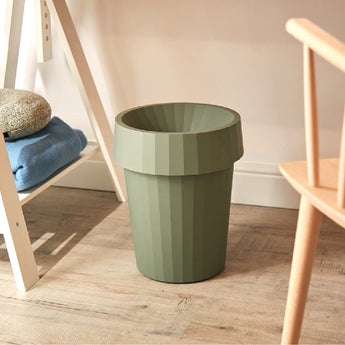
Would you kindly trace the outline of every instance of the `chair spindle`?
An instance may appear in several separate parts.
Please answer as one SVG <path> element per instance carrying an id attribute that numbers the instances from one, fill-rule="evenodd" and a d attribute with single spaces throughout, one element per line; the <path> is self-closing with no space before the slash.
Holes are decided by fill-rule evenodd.
<path id="1" fill-rule="evenodd" d="M 343 124 L 341 142 L 340 150 L 339 165 L 338 187 L 338 206 L 341 208 L 345 208 L 345 107 L 344 109 L 344 113 Z"/>
<path id="2" fill-rule="evenodd" d="M 306 144 L 307 161 L 308 169 L 308 181 L 311 186 L 316 187 L 319 185 L 319 150 L 318 127 L 317 105 L 316 94 L 315 68 L 314 57 L 314 53 L 308 46 L 304 44 L 304 96 L 305 118 Z"/>

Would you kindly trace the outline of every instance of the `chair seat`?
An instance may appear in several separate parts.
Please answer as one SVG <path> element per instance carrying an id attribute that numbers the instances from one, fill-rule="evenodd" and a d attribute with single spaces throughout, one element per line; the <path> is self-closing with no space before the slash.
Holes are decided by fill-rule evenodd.
<path id="1" fill-rule="evenodd" d="M 324 159 L 320 160 L 320 183 L 318 187 L 312 187 L 308 184 L 307 165 L 306 161 L 299 161 L 282 163 L 280 166 L 280 170 L 283 175 L 296 190 L 299 193 L 307 198 L 315 207 L 342 227 L 345 227 L 345 209 L 338 206 L 337 203 L 337 194 L 338 174 L 339 160 L 336 158 L 331 158 L 329 159 Z"/>

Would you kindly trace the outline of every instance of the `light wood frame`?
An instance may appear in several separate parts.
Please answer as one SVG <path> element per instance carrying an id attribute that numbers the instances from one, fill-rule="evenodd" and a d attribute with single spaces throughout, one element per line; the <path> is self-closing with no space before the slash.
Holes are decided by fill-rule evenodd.
<path id="1" fill-rule="evenodd" d="M 304 92 L 305 114 L 305 126 L 307 162 L 290 162 L 281 164 L 280 169 L 283 175 L 297 191 L 301 194 L 301 198 L 292 263 L 282 338 L 281 344 L 297 344 L 300 336 L 307 297 L 311 276 L 314 257 L 316 250 L 323 213 L 340 225 L 345 228 L 345 117 L 343 127 L 340 154 L 340 158 L 319 160 L 318 120 L 314 52 L 336 67 L 341 71 L 345 73 L 345 44 L 334 37 L 307 19 L 300 18 L 287 21 L 286 29 L 290 34 L 303 43 L 304 59 Z"/>
<path id="2" fill-rule="evenodd" d="M 3 54 L 3 59 L 0 63 L 0 87 L 12 88 L 15 84 L 19 51 L 21 34 L 25 0 L 7 0 L 6 7 L 6 13 L 4 30 L 5 44 L 5 54 Z"/>
<path id="3" fill-rule="evenodd" d="M 0 135 L 0 193 L 1 197 L 0 214 L 0 232 L 4 237 L 12 268 L 17 288 L 26 291 L 38 281 L 39 277 L 21 206 L 47 188 L 58 179 L 98 152 L 101 152 L 107 165 L 109 172 L 118 200 L 123 203 L 127 199 L 123 169 L 116 165 L 112 158 L 113 135 L 94 81 L 65 0 L 36 0 L 36 7 L 38 34 L 38 61 L 43 62 L 51 58 L 50 21 L 50 15 L 54 22 L 60 39 L 63 46 L 68 63 L 79 90 L 99 146 L 88 146 L 77 160 L 57 173 L 44 183 L 30 190 L 18 194 L 15 185 L 3 137 Z M 2 72 L 0 76 L 0 87 L 14 88 L 15 83 L 24 6 L 24 0 L 8 0 L 5 34 L 7 39 L 5 60 L 0 62 Z"/>

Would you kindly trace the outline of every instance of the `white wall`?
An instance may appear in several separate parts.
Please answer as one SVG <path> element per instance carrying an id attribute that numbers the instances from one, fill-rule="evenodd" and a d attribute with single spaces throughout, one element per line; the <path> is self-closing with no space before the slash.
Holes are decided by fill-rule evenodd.
<path id="1" fill-rule="evenodd" d="M 143 104 L 168 101 L 192 101 L 220 104 L 237 110 L 242 115 L 245 155 L 238 164 L 232 200 L 239 202 L 291 207 L 296 205 L 296 197 L 279 176 L 277 166 L 280 161 L 304 159 L 302 72 L 302 46 L 285 32 L 285 22 L 292 17 L 307 17 L 345 41 L 345 0 L 141 0 L 70 0 L 68 3 L 109 119 L 113 126 L 115 114 L 126 108 Z M 54 109 L 54 113 L 74 126 L 82 129 L 91 140 L 93 136 L 81 100 L 71 78 L 56 36 L 54 53 L 55 59 L 44 66 L 38 66 L 38 77 L 35 83 L 36 91 L 46 96 Z M 343 109 L 345 78 L 340 72 L 317 58 L 317 71 L 322 149 L 322 156 L 338 154 L 338 129 L 341 124 Z M 32 87 L 30 78 L 22 78 L 22 87 Z M 29 71 L 36 70 L 33 59 Z"/>

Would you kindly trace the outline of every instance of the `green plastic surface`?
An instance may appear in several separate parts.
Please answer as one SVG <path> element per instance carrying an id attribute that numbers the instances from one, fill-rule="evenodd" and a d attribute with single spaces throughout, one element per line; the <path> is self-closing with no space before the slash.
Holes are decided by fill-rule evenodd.
<path id="1" fill-rule="evenodd" d="M 192 175 L 222 170 L 230 167 L 234 161 L 238 160 L 243 154 L 240 116 L 235 111 L 222 107 L 203 104 L 185 103 L 174 103 L 170 104 L 158 104 L 137 108 L 123 112 L 116 117 L 114 156 L 116 162 L 121 166 L 127 169 L 144 173 L 160 175 Z"/>
<path id="2" fill-rule="evenodd" d="M 195 282 L 209 278 L 222 271 L 224 267 L 227 239 L 232 173 L 232 168 L 208 174 L 180 176 L 168 176 L 144 174 L 126 170 L 126 178 L 137 266 L 140 272 L 146 276 L 161 281 L 179 283 Z"/>
<path id="3" fill-rule="evenodd" d="M 235 112 L 226 108 L 204 104 L 184 103 L 172 103 L 145 106 L 123 112 L 116 118 L 114 156 L 116 162 L 125 168 L 125 172 L 137 265 L 140 272 L 146 276 L 163 282 L 184 283 L 199 281 L 210 278 L 223 270 L 225 261 L 233 168 L 233 163 L 243 155 L 240 116 Z"/>

